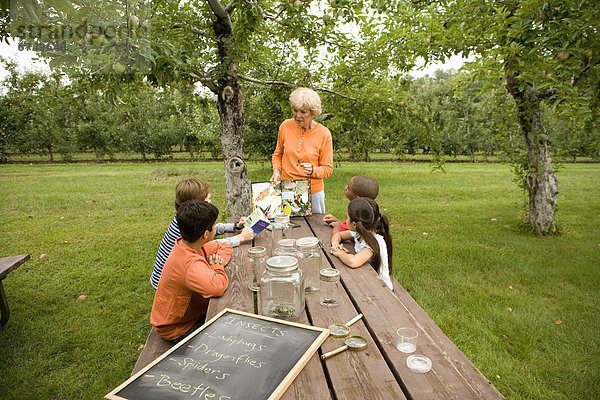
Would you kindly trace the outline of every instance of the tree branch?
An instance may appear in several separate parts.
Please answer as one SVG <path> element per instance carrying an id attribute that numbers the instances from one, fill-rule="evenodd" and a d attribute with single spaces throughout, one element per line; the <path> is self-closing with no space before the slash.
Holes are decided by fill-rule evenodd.
<path id="1" fill-rule="evenodd" d="M 219 0 L 206 0 L 210 6 L 214 14 L 220 19 L 226 20 L 231 27 L 231 22 L 229 14 L 226 9 L 222 6 Z"/>
<path id="2" fill-rule="evenodd" d="M 242 75 L 238 75 L 241 79 L 249 82 L 258 84 L 267 85 L 289 86 L 293 87 L 297 87 L 298 85 L 287 82 L 281 81 L 264 81 Z M 316 87 L 313 90 L 318 91 L 326 92 L 352 101 L 356 101 L 357 99 L 340 93 L 329 89 Z"/>

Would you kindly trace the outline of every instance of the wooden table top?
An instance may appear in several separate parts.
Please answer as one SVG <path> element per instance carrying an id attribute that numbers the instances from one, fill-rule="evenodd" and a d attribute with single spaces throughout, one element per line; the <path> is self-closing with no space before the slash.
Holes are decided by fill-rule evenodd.
<path id="1" fill-rule="evenodd" d="M 394 292 L 390 291 L 370 265 L 351 270 L 330 254 L 332 228 L 322 222 L 322 214 L 309 217 L 292 218 L 301 226 L 292 230 L 293 238 L 316 236 L 322 241 L 322 268 L 330 267 L 339 269 L 342 283 L 339 295 L 342 303 L 336 307 L 324 307 L 319 305 L 319 293 L 306 294 L 306 309 L 296 322 L 322 327 L 327 327 L 334 323 L 345 323 L 362 312 L 363 318 L 351 326 L 351 335 L 363 336 L 367 341 L 367 348 L 362 351 L 347 351 L 322 361 L 318 355 L 343 346 L 344 339 L 330 336 L 308 363 L 283 395 L 282 399 L 361 399 L 505 399 L 451 341 L 443 333 L 434 322 L 394 279 Z M 271 254 L 270 232 L 265 230 L 250 243 L 234 248 L 231 260 L 225 269 L 230 279 L 229 286 L 224 295 L 210 300 L 207 316 L 207 321 L 226 307 L 248 312 L 255 312 L 255 293 L 249 290 L 245 263 L 247 249 L 252 246 L 263 246 L 267 248 L 267 254 Z M 401 327 L 412 327 L 419 332 L 416 354 L 426 355 L 432 362 L 432 370 L 426 373 L 413 372 L 406 365 L 407 354 L 396 350 L 396 330 Z"/>

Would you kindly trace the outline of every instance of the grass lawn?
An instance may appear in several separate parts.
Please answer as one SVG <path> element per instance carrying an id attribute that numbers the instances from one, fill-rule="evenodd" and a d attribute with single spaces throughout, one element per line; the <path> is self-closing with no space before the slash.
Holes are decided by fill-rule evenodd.
<path id="1" fill-rule="evenodd" d="M 534 237 L 519 230 L 524 198 L 514 183 L 510 167 L 499 164 L 446 164 L 446 173 L 432 172 L 428 163 L 340 163 L 326 183 L 327 210 L 343 218 L 347 203 L 342 192 L 349 178 L 357 173 L 372 176 L 380 182 L 379 206 L 391 218 L 394 243 L 394 275 L 443 330 L 508 399 L 593 399 L 600 394 L 600 164 L 564 165 L 558 176 L 560 193 L 557 220 L 562 234 L 554 237 Z M 0 165 L 0 257 L 28 253 L 33 257 L 3 280 L 12 314 L 8 324 L 0 330 L 0 399 L 100 399 L 128 377 L 149 331 L 149 316 L 154 292 L 149 282 L 157 247 L 173 215 L 174 186 L 179 180 L 193 176 L 208 180 L 213 188 L 213 203 L 224 210 L 225 200 L 222 162 L 188 163 Z M 266 180 L 271 174 L 267 163 L 250 163 L 250 180 Z M 46 261 L 38 258 L 43 252 L 50 256 Z"/>

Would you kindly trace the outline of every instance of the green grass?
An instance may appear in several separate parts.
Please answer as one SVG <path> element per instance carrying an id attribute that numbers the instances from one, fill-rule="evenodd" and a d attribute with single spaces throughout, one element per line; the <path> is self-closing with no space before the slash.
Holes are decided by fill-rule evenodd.
<path id="1" fill-rule="evenodd" d="M 600 166 L 596 164 L 564 165 L 559 174 L 559 207 L 557 218 L 561 234 L 554 237 L 534 237 L 519 230 L 524 195 L 516 188 L 509 167 L 499 164 L 446 164 L 446 173 L 432 172 L 429 164 L 381 163 L 338 163 L 333 176 L 326 180 L 327 211 L 343 217 L 347 203 L 342 190 L 351 176 L 362 173 L 377 178 L 381 187 L 378 203 L 392 221 L 395 277 L 457 345 L 508 399 L 593 399 L 600 393 L 600 290 Z M 196 175 L 211 182 L 215 205 L 224 210 L 225 200 L 222 162 L 203 163 L 0 165 L 0 227 L 3 237 L 0 256 L 29 253 L 33 257 L 3 280 L 11 311 L 11 320 L 0 332 L 0 399 L 100 399 L 128 377 L 149 331 L 149 315 L 154 293 L 149 283 L 156 250 L 172 217 L 174 185 L 181 179 Z M 265 180 L 270 176 L 268 163 L 249 164 L 251 180 Z M 40 253 L 49 253 L 49 260 L 39 260 Z"/>

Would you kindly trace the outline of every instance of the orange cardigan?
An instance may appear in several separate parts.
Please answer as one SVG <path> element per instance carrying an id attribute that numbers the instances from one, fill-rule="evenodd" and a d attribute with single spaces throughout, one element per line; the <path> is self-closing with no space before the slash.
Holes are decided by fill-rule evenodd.
<path id="1" fill-rule="evenodd" d="M 223 265 L 209 265 L 206 259 L 209 254 L 219 254 L 227 265 L 233 251 L 229 244 L 214 241 L 204 244 L 200 253 L 188 246 L 180 237 L 176 242 L 165 263 L 154 299 L 150 318 L 150 322 L 158 334 L 166 340 L 173 340 L 186 333 L 201 316 L 206 313 L 208 305 L 208 298 L 220 296 L 224 293 L 228 285 L 228 278 L 225 273 Z"/>
<path id="2" fill-rule="evenodd" d="M 318 123 L 316 127 L 305 132 L 302 142 L 301 151 L 298 151 L 298 143 L 302 135 L 302 129 L 297 125 L 293 119 L 287 119 L 280 125 L 276 148 L 272 156 L 272 162 L 273 168 L 281 171 L 281 180 L 298 179 L 305 179 L 310 178 L 311 184 L 311 194 L 324 190 L 323 178 L 329 177 L 333 171 L 333 154 L 332 139 L 330 131 L 324 126 Z M 303 162 L 310 162 L 313 166 L 313 175 L 305 175 L 303 168 L 298 164 Z"/>

